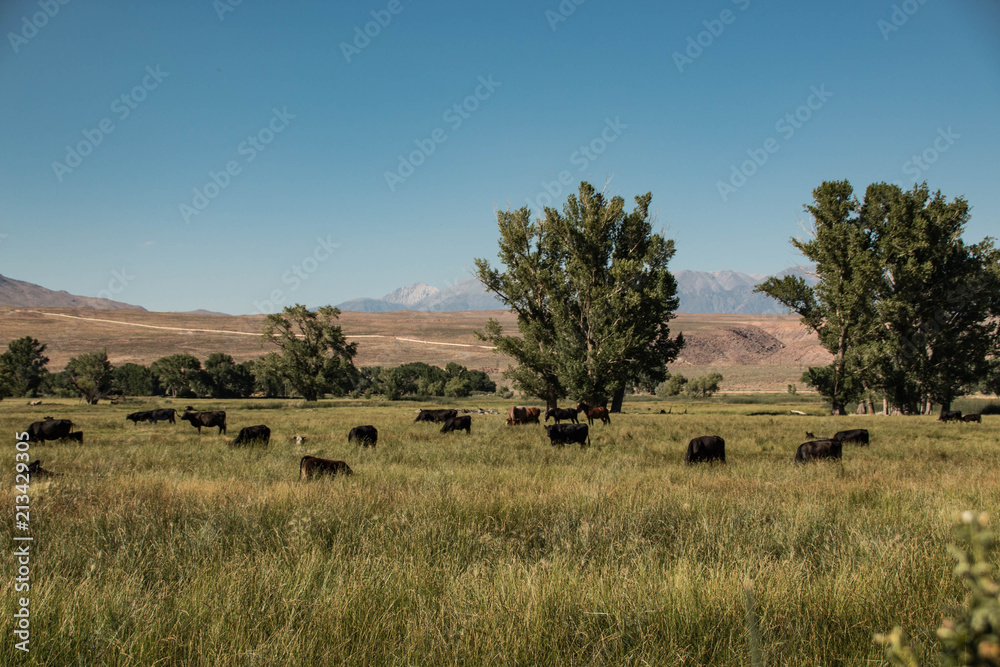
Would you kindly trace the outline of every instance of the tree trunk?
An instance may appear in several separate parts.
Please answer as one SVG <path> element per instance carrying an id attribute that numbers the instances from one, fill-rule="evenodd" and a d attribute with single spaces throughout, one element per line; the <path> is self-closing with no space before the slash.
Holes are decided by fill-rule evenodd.
<path id="1" fill-rule="evenodd" d="M 625 388 L 623 384 L 615 390 L 613 395 L 609 412 L 614 413 L 621 413 L 621 410 L 625 393 Z"/>
<path id="2" fill-rule="evenodd" d="M 844 405 L 834 403 L 832 406 L 831 415 L 838 416 L 847 415 Z"/>
<path id="3" fill-rule="evenodd" d="M 545 398 L 547 410 L 557 408 L 558 406 L 558 400 L 554 391 L 550 391 Z"/>

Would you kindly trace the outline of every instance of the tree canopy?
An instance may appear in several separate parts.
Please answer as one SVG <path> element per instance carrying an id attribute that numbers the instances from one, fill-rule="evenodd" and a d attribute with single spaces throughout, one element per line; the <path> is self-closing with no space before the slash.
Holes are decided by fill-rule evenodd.
<path id="1" fill-rule="evenodd" d="M 282 313 L 267 315 L 262 328 L 262 340 L 278 347 L 280 351 L 268 359 L 278 374 L 308 401 L 314 401 L 327 392 L 344 393 L 350 389 L 357 371 L 352 362 L 357 350 L 357 343 L 348 343 L 339 326 L 334 324 L 341 311 L 331 306 L 324 306 L 312 311 L 300 304 L 284 308 Z"/>
<path id="2" fill-rule="evenodd" d="M 823 346 L 835 356 L 830 366 L 810 368 L 802 377 L 832 403 L 834 414 L 843 414 L 846 403 L 871 393 L 882 393 L 887 405 L 909 414 L 928 410 L 933 402 L 947 407 L 966 387 L 985 378 L 1000 347 L 997 318 L 1000 313 L 1000 255 L 989 238 L 968 246 L 961 237 L 969 217 L 969 204 L 960 197 L 949 202 L 940 192 L 930 193 L 926 183 L 906 192 L 897 186 L 880 183 L 868 186 L 863 203 L 857 200 L 849 181 L 824 182 L 813 192 L 815 203 L 806 207 L 814 222 L 810 240 L 792 239 L 792 244 L 815 265 L 819 283 L 811 287 L 798 277 L 771 278 L 756 287 L 800 315 L 804 324 L 816 331 Z"/>
<path id="3" fill-rule="evenodd" d="M 9 342 L 7 351 L 0 355 L 0 398 L 4 395 L 17 396 L 35 396 L 47 373 L 46 366 L 49 360 L 44 354 L 46 346 L 28 335 Z"/>
<path id="4" fill-rule="evenodd" d="M 69 383 L 88 405 L 94 403 L 111 392 L 113 377 L 112 366 L 108 358 L 106 350 L 98 352 L 84 353 L 70 359 L 66 367 Z"/>
<path id="5" fill-rule="evenodd" d="M 479 336 L 518 362 L 504 374 L 524 393 L 540 398 L 553 407 L 559 398 L 570 396 L 596 405 L 613 398 L 612 410 L 618 408 L 627 385 L 640 374 L 655 381 L 666 377 L 665 367 L 683 347 L 683 337 L 670 337 L 669 322 L 677 308 L 676 283 L 666 266 L 675 253 L 673 241 L 653 232 L 650 210 L 651 192 L 635 198 L 635 208 L 627 213 L 622 197 L 608 198 L 584 181 L 577 195 L 570 195 L 561 211 L 546 207 L 543 218 L 534 221 L 529 209 L 497 211 L 501 270 L 491 267 L 486 259 L 476 259 L 477 278 L 516 314 L 520 336 L 505 335 L 499 323 L 492 318 Z"/>

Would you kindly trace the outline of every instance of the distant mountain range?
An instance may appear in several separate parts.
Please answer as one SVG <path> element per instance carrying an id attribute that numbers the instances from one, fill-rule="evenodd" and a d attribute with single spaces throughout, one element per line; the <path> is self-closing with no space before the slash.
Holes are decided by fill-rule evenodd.
<path id="1" fill-rule="evenodd" d="M 680 301 L 679 313 L 784 314 L 788 311 L 773 299 L 753 292 L 754 287 L 770 276 L 762 274 L 748 274 L 732 271 L 675 271 Z M 421 282 L 397 289 L 380 298 L 359 298 L 340 303 L 337 307 L 345 311 L 374 313 L 407 310 L 441 312 L 505 309 L 503 304 L 485 290 L 476 278 L 470 277 L 442 290 Z M 74 295 L 64 291 L 55 291 L 28 282 L 11 279 L 0 275 L 0 305 L 24 307 L 87 307 L 97 309 L 145 309 L 139 306 L 107 299 Z M 802 276 L 810 285 L 817 282 L 806 267 L 797 266 L 781 271 L 777 276 L 793 275 Z M 220 313 L 200 310 L 190 314 L 224 315 Z"/>
<path id="2" fill-rule="evenodd" d="M 787 314 L 788 310 L 777 301 L 761 293 L 754 293 L 754 287 L 771 276 L 764 274 L 747 274 L 728 270 L 707 272 L 681 270 L 673 273 L 677 281 L 680 300 L 679 311 L 685 313 Z M 774 276 L 781 277 L 792 275 L 801 277 L 810 285 L 815 285 L 818 281 L 811 273 L 811 267 L 796 266 L 783 270 Z"/>
<path id="3" fill-rule="evenodd" d="M 102 298 L 73 295 L 65 291 L 56 291 L 31 283 L 0 276 L 0 305 L 24 307 L 82 307 L 107 310 L 126 309 L 146 310 L 139 306 Z"/>
<path id="4" fill-rule="evenodd" d="M 443 312 L 470 310 L 489 310 L 504 309 L 503 304 L 485 290 L 480 282 L 475 278 L 470 277 L 442 290 L 419 282 L 393 291 L 381 298 L 367 298 L 353 299 L 337 305 L 338 309 L 359 312 L 386 312 L 402 310 L 409 310 Z"/>
<path id="5" fill-rule="evenodd" d="M 787 310 L 772 298 L 753 292 L 755 286 L 770 276 L 765 274 L 748 274 L 732 271 L 715 271 L 709 272 L 680 270 L 673 273 L 677 281 L 680 301 L 679 313 L 786 314 Z M 337 305 L 340 310 L 373 313 L 406 310 L 445 312 L 449 311 L 505 309 L 503 304 L 485 290 L 479 280 L 470 277 L 442 290 L 421 282 L 397 289 L 381 298 L 362 298 L 349 300 Z M 817 281 L 809 272 L 808 267 L 797 266 L 782 271 L 776 276 L 795 275 L 803 277 L 810 285 Z"/>

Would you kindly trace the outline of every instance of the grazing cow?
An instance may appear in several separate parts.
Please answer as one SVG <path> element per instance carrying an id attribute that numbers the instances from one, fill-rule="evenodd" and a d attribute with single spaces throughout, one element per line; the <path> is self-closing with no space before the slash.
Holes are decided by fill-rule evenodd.
<path id="1" fill-rule="evenodd" d="M 372 425 L 355 426 L 349 431 L 348 441 L 351 442 L 357 441 L 358 444 L 367 447 L 374 447 L 377 445 L 378 435 L 377 429 Z"/>
<path id="2" fill-rule="evenodd" d="M 545 418 L 546 423 L 550 417 L 554 419 L 555 423 L 558 424 L 563 420 L 569 420 L 575 423 L 579 423 L 577 418 L 578 412 L 572 408 L 551 408 L 546 411 Z"/>
<path id="3" fill-rule="evenodd" d="M 796 452 L 794 462 L 797 464 L 812 460 L 824 458 L 837 459 L 841 459 L 842 453 L 842 442 L 834 439 L 822 439 L 804 443 L 799 446 Z"/>
<path id="4" fill-rule="evenodd" d="M 33 475 L 39 477 L 45 477 L 58 476 L 58 473 L 53 473 L 41 467 L 41 460 L 37 460 L 28 464 L 27 472 L 29 476 Z"/>
<path id="5" fill-rule="evenodd" d="M 311 479 L 316 476 L 325 475 L 335 476 L 339 474 L 349 475 L 354 473 L 346 462 L 342 461 L 325 459 L 312 456 L 305 456 L 301 459 L 300 466 L 300 479 Z"/>
<path id="6" fill-rule="evenodd" d="M 568 442 L 571 443 L 579 443 L 581 448 L 590 444 L 589 433 L 589 427 L 585 424 L 559 424 L 557 425 L 546 425 L 545 428 L 551 445 L 563 445 Z"/>
<path id="7" fill-rule="evenodd" d="M 176 410 L 172 408 L 165 408 L 161 409 L 157 409 L 150 411 L 150 421 L 156 423 L 159 421 L 167 421 L 172 424 L 176 423 L 175 418 Z"/>
<path id="8" fill-rule="evenodd" d="M 149 422 L 153 421 L 153 415 L 152 411 L 143 411 L 139 412 L 135 412 L 127 415 L 125 419 L 133 421 L 134 425 L 138 426 L 137 425 L 140 421 Z"/>
<path id="9" fill-rule="evenodd" d="M 466 430 L 468 434 L 471 434 L 471 416 L 467 415 L 462 415 L 451 418 L 447 420 L 441 430 L 441 433 L 446 433 L 461 430 Z"/>
<path id="10" fill-rule="evenodd" d="M 939 416 L 938 421 L 946 422 L 951 421 L 962 421 L 963 417 L 961 411 L 942 410 Z"/>
<path id="11" fill-rule="evenodd" d="M 71 420 L 61 419 L 54 419 L 50 417 L 46 417 L 45 421 L 40 421 L 32 423 L 27 430 L 29 441 L 35 441 L 42 442 L 48 440 L 57 440 L 69 437 L 73 424 Z"/>
<path id="12" fill-rule="evenodd" d="M 262 424 L 253 426 L 243 427 L 240 431 L 237 437 L 231 444 L 231 446 L 250 446 L 256 444 L 261 445 L 265 445 L 269 444 L 270 430 L 267 426 Z"/>
<path id="13" fill-rule="evenodd" d="M 724 439 L 718 436 L 703 436 L 692 439 L 689 443 L 684 461 L 688 464 L 703 462 L 719 461 L 724 464 L 726 463 L 725 454 L 725 444 Z"/>
<path id="14" fill-rule="evenodd" d="M 514 406 L 509 409 L 508 413 L 508 417 L 506 421 L 506 425 L 519 425 L 524 423 L 524 419 L 526 415 L 524 406 Z"/>
<path id="15" fill-rule="evenodd" d="M 219 427 L 219 434 L 226 434 L 226 415 L 225 411 L 207 411 L 197 412 L 189 405 L 179 419 L 188 421 L 193 426 L 197 428 L 200 436 L 202 427 Z"/>
<path id="16" fill-rule="evenodd" d="M 83 431 L 74 431 L 76 432 L 71 432 L 66 435 L 66 439 L 74 440 L 83 445 Z"/>
<path id="17" fill-rule="evenodd" d="M 842 443 L 851 442 L 866 446 L 869 446 L 869 433 L 867 429 L 853 429 L 837 432 L 832 438 Z"/>
<path id="18" fill-rule="evenodd" d="M 444 422 L 448 419 L 457 416 L 457 410 L 453 409 L 425 410 L 421 409 L 414 421 Z"/>
<path id="19" fill-rule="evenodd" d="M 541 415 L 540 408 L 535 407 L 515 406 L 510 408 L 508 414 L 507 425 L 520 425 L 528 423 L 540 423 L 539 419 Z"/>
<path id="20" fill-rule="evenodd" d="M 981 423 L 981 413 L 973 413 L 971 414 L 967 414 L 962 417 L 962 422 L 970 422 Z"/>
<path id="21" fill-rule="evenodd" d="M 37 406 L 42 404 L 42 400 L 33 400 L 28 402 L 28 406 Z"/>
<path id="22" fill-rule="evenodd" d="M 584 402 L 580 402 L 577 407 L 578 412 L 584 412 L 587 418 L 589 424 L 593 424 L 595 419 L 599 419 L 605 424 L 610 424 L 610 418 L 608 410 L 604 407 L 599 406 L 595 407 L 590 406 Z"/>

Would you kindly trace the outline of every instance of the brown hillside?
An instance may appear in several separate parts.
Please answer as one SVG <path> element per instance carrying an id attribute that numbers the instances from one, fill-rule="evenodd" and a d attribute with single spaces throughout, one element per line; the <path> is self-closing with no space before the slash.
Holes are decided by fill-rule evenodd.
<path id="1" fill-rule="evenodd" d="M 47 344 L 51 370 L 60 370 L 73 355 L 105 348 L 114 364 L 131 362 L 147 364 L 168 354 L 189 353 L 203 359 L 216 350 L 226 352 L 239 361 L 255 358 L 270 350 L 262 347 L 258 333 L 263 316 L 229 316 L 214 314 L 148 312 L 132 310 L 100 311 L 87 308 L 0 308 L 0 346 L 27 334 Z M 826 362 L 828 356 L 813 336 L 791 316 L 705 314 L 693 315 L 680 314 L 672 323 L 672 330 L 684 332 L 688 346 L 671 369 L 691 377 L 713 369 L 726 376 L 725 390 L 784 390 L 789 383 L 795 383 L 806 366 Z M 517 331 L 514 316 L 504 311 L 425 312 L 401 311 L 385 313 L 342 312 L 340 322 L 349 338 L 358 344 L 357 365 L 394 365 L 416 361 L 442 366 L 452 361 L 496 375 L 510 363 L 476 339 L 472 332 L 482 329 L 488 317 L 496 317 L 508 331 Z"/>

